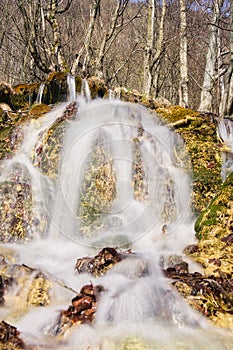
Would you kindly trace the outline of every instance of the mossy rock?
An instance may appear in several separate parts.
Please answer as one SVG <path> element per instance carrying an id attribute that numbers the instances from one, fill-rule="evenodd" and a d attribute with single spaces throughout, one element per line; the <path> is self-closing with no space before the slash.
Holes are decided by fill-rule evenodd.
<path id="1" fill-rule="evenodd" d="M 2 126 L 6 124 L 8 120 L 8 113 L 6 111 L 5 112 L 1 106 L 0 109 L 0 125 Z"/>
<path id="2" fill-rule="evenodd" d="M 30 174 L 26 166 L 17 162 L 12 162 L 5 177 L 1 179 L 0 188 L 0 205 L 1 209 L 0 214 L 0 242 L 6 243 L 23 242 L 31 240 L 38 237 L 39 235 L 43 236 L 45 234 L 47 227 L 47 213 L 41 209 L 39 212 L 35 206 L 36 198 L 33 196 L 32 181 Z"/>
<path id="3" fill-rule="evenodd" d="M 87 80 L 91 95 L 92 99 L 99 98 L 97 97 L 102 98 L 106 97 L 108 93 L 108 89 L 105 84 L 104 81 L 96 77 L 91 77 Z"/>
<path id="4" fill-rule="evenodd" d="M 80 94 L 82 89 L 82 78 L 80 76 L 76 76 L 75 79 L 76 92 Z"/>
<path id="5" fill-rule="evenodd" d="M 51 107 L 45 104 L 34 104 L 30 110 L 29 112 L 30 116 L 32 116 L 34 118 L 38 118 L 44 114 L 48 113 L 51 109 Z"/>
<path id="6" fill-rule="evenodd" d="M 36 100 L 40 85 L 39 83 L 36 83 L 32 84 L 19 84 L 15 86 L 14 87 L 14 94 L 12 97 L 12 101 L 13 109 L 15 110 L 24 109 L 28 109 L 30 104 L 34 103 Z"/>
<path id="7" fill-rule="evenodd" d="M 44 174 L 53 179 L 57 177 L 58 173 L 64 136 L 67 130 L 69 124 L 69 120 L 71 120 L 75 118 L 77 110 L 77 106 L 75 102 L 73 102 L 68 105 L 60 116 L 59 111 L 56 119 L 49 128 L 43 131 L 39 134 L 31 155 L 33 165 L 37 167 Z"/>
<path id="8" fill-rule="evenodd" d="M 199 113 L 191 109 L 190 109 L 176 105 L 175 105 L 164 108 L 158 108 L 157 111 L 164 119 L 171 123 L 174 122 L 190 117 L 194 118 L 199 116 Z"/>
<path id="9" fill-rule="evenodd" d="M 65 72 L 52 72 L 48 75 L 47 80 L 49 82 L 56 81 L 60 83 L 64 83 L 62 82 L 66 81 L 67 77 L 67 73 Z"/>
<path id="10" fill-rule="evenodd" d="M 216 130 L 217 126 L 217 121 L 215 120 L 215 116 L 204 114 L 178 106 L 173 106 L 166 108 L 160 108 L 155 111 L 162 119 L 166 123 L 178 133 L 179 133 L 184 140 L 186 148 L 190 156 L 193 170 L 193 187 L 192 200 L 194 213 L 198 214 L 207 207 L 213 198 L 214 198 L 221 188 L 222 183 L 221 172 L 222 163 L 221 150 Z"/>
<path id="11" fill-rule="evenodd" d="M 53 72 L 48 75 L 48 76 L 45 82 L 45 84 L 43 96 L 43 102 L 46 104 L 53 104 L 59 102 L 63 102 L 67 100 L 68 93 L 67 78 L 67 73 L 65 72 Z"/>
<path id="12" fill-rule="evenodd" d="M 23 139 L 23 135 L 22 130 L 17 124 L 17 126 L 7 125 L 7 126 L 0 129 L 0 160 L 2 160 L 5 158 L 11 158 L 16 151 L 18 150 L 21 143 Z"/>
<path id="13" fill-rule="evenodd" d="M 196 251 L 187 253 L 194 258 L 197 262 L 202 264 L 209 273 L 213 273 L 219 270 L 225 273 L 232 274 L 233 270 L 233 173 L 231 173 L 224 183 L 220 192 L 211 202 L 207 209 L 202 212 L 195 223 L 195 227 L 196 235 L 199 240 Z"/>
<path id="14" fill-rule="evenodd" d="M 115 88 L 114 90 L 114 94 L 122 100 L 126 102 L 137 103 L 138 103 L 152 110 L 155 110 L 159 108 L 166 108 L 171 106 L 171 103 L 167 100 L 163 98 L 154 98 L 156 99 L 151 98 L 139 93 L 138 91 L 134 89 L 132 90 L 121 87 L 119 88 Z"/>
<path id="15" fill-rule="evenodd" d="M 42 307 L 46 306 L 50 303 L 51 297 L 50 293 L 50 289 L 53 285 L 52 281 L 49 281 L 47 277 L 39 270 L 34 269 L 27 266 L 23 264 L 15 263 L 11 264 L 5 259 L 4 264 L 0 265 L 0 274 L 4 280 L 8 281 L 8 286 L 6 283 L 6 287 L 4 291 L 4 305 L 6 308 L 5 317 L 8 321 L 14 319 L 14 321 L 18 320 L 22 316 L 28 312 L 31 307 Z M 17 285 L 17 294 L 14 290 Z"/>
<path id="16" fill-rule="evenodd" d="M 12 108 L 12 96 L 14 95 L 14 91 L 11 86 L 7 84 L 2 82 L 1 84 L 0 82 L 0 103 L 4 103 L 8 105 Z"/>

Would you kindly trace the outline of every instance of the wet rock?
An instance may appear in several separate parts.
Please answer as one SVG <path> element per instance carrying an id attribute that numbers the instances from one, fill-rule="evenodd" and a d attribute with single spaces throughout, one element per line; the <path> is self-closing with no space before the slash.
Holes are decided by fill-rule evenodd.
<path id="1" fill-rule="evenodd" d="M 233 234 L 232 233 L 226 236 L 221 239 L 222 242 L 227 242 L 225 243 L 232 244 L 233 242 Z"/>
<path id="2" fill-rule="evenodd" d="M 46 219 L 42 214 L 35 211 L 33 205 L 32 185 L 29 173 L 26 167 L 18 163 L 14 163 L 5 180 L 0 183 L 0 204 L 1 208 L 0 215 L 0 242 L 12 242 L 29 240 L 35 238 L 35 232 L 44 232 L 46 223 Z"/>
<path id="3" fill-rule="evenodd" d="M 47 175 L 51 178 L 56 178 L 58 173 L 58 169 L 60 160 L 63 141 L 64 136 L 67 130 L 68 125 L 67 121 L 75 119 L 77 110 L 77 105 L 73 102 L 66 106 L 66 108 L 62 115 L 57 118 L 54 122 L 47 130 L 40 133 L 37 140 L 32 153 L 32 161 L 34 165 L 40 169 L 43 174 Z"/>
<path id="4" fill-rule="evenodd" d="M 11 277 L 7 277 L 0 275 L 0 306 L 4 304 L 5 298 L 4 300 L 4 295 L 5 293 L 9 287 L 10 286 L 11 286 L 13 282 L 13 278 Z"/>
<path id="5" fill-rule="evenodd" d="M 14 93 L 14 91 L 10 85 L 6 83 L 2 82 L 0 84 L 0 102 L 9 105 L 12 109 L 12 97 Z"/>
<path id="6" fill-rule="evenodd" d="M 75 267 L 78 273 L 89 273 L 95 276 L 95 277 L 103 275 L 116 264 L 121 261 L 127 257 L 131 254 L 133 254 L 131 250 L 121 251 L 118 250 L 114 248 L 110 248 L 106 247 L 108 248 L 103 248 L 94 258 L 86 257 L 77 260 L 76 267 Z"/>
<path id="7" fill-rule="evenodd" d="M 31 108 L 29 112 L 29 115 L 34 118 L 38 118 L 44 114 L 49 112 L 51 109 L 51 107 L 45 104 L 34 104 Z"/>
<path id="8" fill-rule="evenodd" d="M 1 306 L 4 302 L 4 286 L 2 276 L 0 276 L 0 304 Z"/>
<path id="9" fill-rule="evenodd" d="M 13 127 L 10 125 L 6 125 L 8 126 L 3 126 L 0 131 L 0 160 L 4 159 L 5 158 L 11 158 L 14 154 L 19 148 L 19 147 L 22 142 L 23 138 L 23 134 L 21 126 L 17 126 Z"/>
<path id="10" fill-rule="evenodd" d="M 212 201 L 207 209 L 202 212 L 195 224 L 196 235 L 199 240 L 197 244 L 199 250 L 195 251 L 186 251 L 186 253 L 205 268 L 205 274 L 211 274 L 216 272 L 219 267 L 222 272 L 232 274 L 233 270 L 233 236 L 232 232 L 233 214 L 233 174 L 231 174 L 224 183 L 220 192 Z M 214 261 L 219 263 L 217 265 L 213 263 Z"/>
<path id="11" fill-rule="evenodd" d="M 25 345 L 23 341 L 20 337 L 20 333 L 17 330 L 17 328 L 11 325 L 4 321 L 1 321 L 0 324 L 0 350 L 5 350 L 24 349 L 25 347 Z"/>
<path id="12" fill-rule="evenodd" d="M 32 280 L 30 288 L 27 295 L 27 303 L 31 305 L 38 306 L 46 306 L 49 304 L 50 300 L 50 296 L 49 292 L 50 284 L 44 274 L 39 271 L 40 272 L 36 272 L 36 273 Z"/>
<path id="13" fill-rule="evenodd" d="M 186 148 L 190 156 L 193 170 L 193 182 L 192 205 L 197 214 L 206 208 L 219 191 L 222 185 L 221 170 L 222 161 L 220 145 L 216 130 L 217 126 L 216 117 L 215 115 L 211 115 L 202 114 L 196 111 L 179 106 L 171 106 L 167 108 L 159 108 L 156 111 L 170 127 L 175 129 L 175 131 L 181 135 L 184 140 Z"/>
<path id="14" fill-rule="evenodd" d="M 89 161 L 87 164 L 84 174 L 84 179 L 81 190 L 81 196 L 79 206 L 77 211 L 77 215 L 81 222 L 81 232 L 84 237 L 89 237 L 94 235 L 104 228 L 108 229 L 111 225 L 109 226 L 107 221 L 103 222 L 101 215 L 109 211 L 113 201 L 116 197 L 116 176 L 112 156 L 108 148 L 106 140 L 101 136 L 99 136 L 96 141 L 91 152 Z"/>
<path id="15" fill-rule="evenodd" d="M 142 158 L 141 149 L 141 143 L 140 138 L 136 137 L 133 140 L 133 157 L 132 161 L 133 165 L 132 164 L 133 179 L 132 177 L 134 192 L 134 196 L 136 200 L 144 202 L 148 197 L 148 185 L 147 180 L 145 174 Z M 143 136 L 144 129 L 140 125 L 138 128 L 138 133 L 139 137 Z"/>
<path id="16" fill-rule="evenodd" d="M 5 317 L 7 318 L 12 316 L 16 319 L 25 314 L 31 306 L 45 306 L 49 304 L 51 296 L 50 295 L 50 289 L 52 285 L 47 278 L 41 271 L 35 270 L 31 268 L 24 265 L 16 264 L 6 264 L 0 267 L 0 274 L 2 277 L 4 297 L 4 305 L 6 306 L 6 310 Z"/>
<path id="17" fill-rule="evenodd" d="M 108 91 L 108 89 L 106 85 L 105 86 L 105 82 L 97 77 L 91 77 L 87 79 L 88 84 L 91 94 L 92 99 L 99 98 L 103 98 L 107 95 Z"/>
<path id="18" fill-rule="evenodd" d="M 14 96 L 13 94 L 11 101 L 12 99 L 13 109 L 16 110 L 22 109 L 26 110 L 30 108 L 28 107 L 33 104 L 36 100 L 39 89 L 40 84 L 39 83 L 35 83 L 33 84 L 19 84 L 15 86 L 14 85 L 13 91 L 14 89 Z"/>
<path id="19" fill-rule="evenodd" d="M 188 273 L 188 265 L 187 263 L 183 261 L 184 262 L 179 263 L 174 265 L 174 267 L 171 267 L 167 268 L 167 272 L 169 273 L 174 272 L 174 273 L 183 274 Z"/>
<path id="20" fill-rule="evenodd" d="M 172 268 L 165 269 L 164 272 L 165 276 L 174 280 L 173 285 L 176 286 L 177 290 L 181 293 L 191 306 L 209 318 L 217 324 L 224 327 L 233 328 L 233 283 L 232 274 L 223 273 L 218 269 L 218 274 L 207 276 L 197 272 L 193 273 L 189 273 L 186 265 L 184 269 L 179 263 Z M 224 318 L 225 322 L 222 321 Z"/>
<path id="21" fill-rule="evenodd" d="M 189 254 L 187 255 L 195 253 L 199 251 L 198 245 L 196 244 L 191 244 L 193 245 L 188 245 L 185 249 L 186 254 Z"/>
<path id="22" fill-rule="evenodd" d="M 86 285 L 82 287 L 79 293 L 72 299 L 72 303 L 67 310 L 61 311 L 56 322 L 48 332 L 52 335 L 63 335 L 74 325 L 79 325 L 85 323 L 92 323 L 95 317 L 96 310 L 97 304 L 101 294 L 105 289 L 100 285 L 93 286 L 91 283 L 90 285 Z"/>
<path id="23" fill-rule="evenodd" d="M 130 90 L 123 87 L 118 87 L 114 89 L 114 94 L 118 97 L 122 99 L 123 101 L 135 103 L 139 103 L 144 106 L 153 110 L 155 110 L 159 108 L 166 108 L 171 106 L 171 104 L 167 99 L 163 98 L 156 98 L 154 99 L 150 97 L 144 97 L 146 96 L 141 94 L 136 90 L 134 89 Z"/>
<path id="24" fill-rule="evenodd" d="M 67 101 L 68 92 L 67 79 L 67 73 L 63 72 L 53 72 L 48 75 L 48 76 L 45 82 L 44 92 L 43 95 L 43 99 L 46 104 L 53 104 L 57 102 Z"/>

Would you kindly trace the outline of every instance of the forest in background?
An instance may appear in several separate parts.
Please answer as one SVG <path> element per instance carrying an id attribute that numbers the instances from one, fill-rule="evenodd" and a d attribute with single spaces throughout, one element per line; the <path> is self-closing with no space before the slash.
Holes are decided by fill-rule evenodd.
<path id="1" fill-rule="evenodd" d="M 215 113 L 221 116 L 233 117 L 233 0 L 107 0 L 1 0 L 0 5 L 0 80 L 13 85 L 20 83 L 43 82 L 51 71 L 65 71 L 84 77 L 97 76 L 103 79 L 109 87 L 123 86 L 129 89 L 135 89 L 146 96 L 164 97 L 172 103 L 190 107 L 201 111 Z"/>

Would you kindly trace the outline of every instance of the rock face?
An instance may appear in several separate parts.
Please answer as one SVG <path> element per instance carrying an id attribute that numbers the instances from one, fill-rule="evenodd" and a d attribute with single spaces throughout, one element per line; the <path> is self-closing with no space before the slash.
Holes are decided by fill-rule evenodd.
<path id="1" fill-rule="evenodd" d="M 60 160 L 63 141 L 64 136 L 68 126 L 67 121 L 74 119 L 76 115 L 77 109 L 77 105 L 75 102 L 71 102 L 66 108 L 62 115 L 56 119 L 52 125 L 46 130 L 40 133 L 37 140 L 32 153 L 32 161 L 35 166 L 39 168 L 42 173 L 52 178 L 56 178 L 58 173 L 58 168 Z"/>
<path id="2" fill-rule="evenodd" d="M 114 248 L 108 247 L 106 247 L 101 250 L 94 258 L 86 257 L 77 260 L 76 267 L 75 267 L 78 273 L 89 273 L 95 276 L 96 277 L 98 277 L 104 274 L 110 269 L 117 263 L 121 261 L 131 254 L 133 254 L 130 250 L 124 251 L 120 251 Z"/>
<path id="3" fill-rule="evenodd" d="M 56 322 L 52 327 L 49 332 L 52 335 L 63 335 L 70 330 L 73 325 L 79 325 L 85 323 L 90 323 L 94 321 L 96 311 L 97 303 L 99 299 L 100 295 L 105 289 L 100 285 L 93 286 L 91 283 L 90 285 L 86 285 L 81 288 L 80 292 L 72 300 L 72 305 L 69 306 L 67 310 L 61 311 Z"/>
<path id="4" fill-rule="evenodd" d="M 19 336 L 20 334 L 15 327 L 3 321 L 1 321 L 0 324 L 0 350 L 8 350 L 21 349 L 25 349 L 25 345 L 24 343 Z"/>
<path id="5" fill-rule="evenodd" d="M 27 168 L 15 162 L 7 179 L 0 184 L 0 203 L 1 207 L 0 218 L 0 242 L 12 242 L 29 240 L 33 238 L 33 233 L 34 229 L 43 232 L 47 221 L 38 213 L 33 210 L 33 201 L 31 181 Z"/>
<path id="6" fill-rule="evenodd" d="M 174 284 L 178 290 L 193 307 L 200 311 L 220 326 L 233 329 L 233 279 L 232 281 L 233 264 L 233 174 L 230 175 L 222 186 L 221 171 L 221 151 L 224 147 L 217 138 L 217 134 L 216 130 L 217 124 L 216 116 L 207 114 L 203 114 L 177 106 L 170 107 L 157 109 L 157 111 L 165 120 L 172 127 L 182 136 L 184 140 L 191 159 L 193 170 L 193 206 L 195 213 L 199 215 L 195 225 L 196 236 L 198 240 L 195 244 L 189 246 L 185 249 L 185 253 L 197 262 L 204 268 L 203 274 L 197 273 L 191 274 L 184 268 L 183 264 L 178 264 L 171 268 L 168 268 L 165 272 L 166 276 L 174 279 Z"/>
<path id="7" fill-rule="evenodd" d="M 216 128 L 217 124 L 215 120 L 216 116 L 205 114 L 201 114 L 192 110 L 177 106 L 173 106 L 166 108 L 158 108 L 156 111 L 168 124 L 172 128 L 181 135 L 185 142 L 186 148 L 190 156 L 193 169 L 193 195 L 192 199 L 194 211 L 198 214 L 208 206 L 210 202 L 220 190 L 222 182 L 221 175 L 221 166 L 222 162 L 221 155 L 221 145 L 217 137 Z"/>
<path id="8" fill-rule="evenodd" d="M 196 222 L 195 227 L 197 237 L 199 241 L 197 247 L 194 251 L 189 251 L 189 255 L 193 257 L 196 261 L 202 264 L 207 272 L 214 272 L 219 269 L 224 273 L 233 274 L 233 173 L 231 173 L 224 183 L 220 192 L 212 201 L 206 210 L 203 211 Z"/>
<path id="9" fill-rule="evenodd" d="M 196 261 L 202 265 L 204 269 L 205 278 L 202 283 L 205 287 L 202 291 L 202 298 L 199 300 L 202 304 L 204 300 L 208 299 L 208 306 L 206 310 L 207 316 L 221 326 L 233 329 L 233 281 L 232 277 L 233 269 L 233 173 L 231 173 L 224 183 L 220 192 L 211 202 L 207 209 L 203 211 L 196 222 L 195 228 L 198 241 L 195 245 L 190 246 L 186 248 L 186 253 Z"/>
<path id="10" fill-rule="evenodd" d="M 14 93 L 11 98 L 11 102 L 14 110 L 24 109 L 25 110 L 29 109 L 29 106 L 33 104 L 36 100 L 36 99 L 39 89 L 40 84 L 36 83 L 32 84 L 20 84 L 16 85 L 13 89 Z"/>
<path id="11" fill-rule="evenodd" d="M 229 328 L 233 328 L 233 316 L 232 318 L 233 310 L 233 283 L 232 274 L 223 273 L 221 270 L 216 268 L 215 274 L 210 275 L 198 273 L 199 272 L 191 273 L 188 272 L 188 264 L 184 262 L 168 268 L 164 272 L 165 276 L 173 279 L 174 280 L 173 284 L 184 298 L 187 300 L 190 305 L 220 326 Z"/>
<path id="12" fill-rule="evenodd" d="M 50 290 L 51 284 L 46 277 L 41 271 L 30 268 L 24 265 L 18 264 L 11 264 L 6 262 L 0 266 L 0 294 L 1 300 L 3 305 L 7 307 L 5 314 L 6 318 L 11 315 L 6 312 L 12 313 L 12 306 L 14 306 L 14 310 L 15 318 L 17 318 L 24 314 L 32 306 L 47 306 L 50 301 Z"/>

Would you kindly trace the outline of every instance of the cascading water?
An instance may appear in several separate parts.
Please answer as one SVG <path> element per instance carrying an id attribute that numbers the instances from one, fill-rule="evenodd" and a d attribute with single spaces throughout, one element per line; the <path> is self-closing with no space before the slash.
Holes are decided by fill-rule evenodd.
<path id="1" fill-rule="evenodd" d="M 100 100 L 86 103 L 79 97 L 76 102 L 78 106 L 75 117 L 69 118 L 75 107 L 65 104 L 26 127 L 23 145 L 13 159 L 5 162 L 0 181 L 17 182 L 21 177 L 21 183 L 31 186 L 30 199 L 32 203 L 29 217 L 24 218 L 29 227 L 24 230 L 29 242 L 22 244 L 15 243 L 8 245 L 17 252 L 19 261 L 27 266 L 38 269 L 51 278 L 54 285 L 51 304 L 45 308 L 34 308 L 27 313 L 14 318 L 14 310 L 5 307 L 3 314 L 5 320 L 16 324 L 26 339 L 39 348 L 74 349 L 80 350 L 95 349 L 227 349 L 222 342 L 222 336 L 189 307 L 172 288 L 160 269 L 161 262 L 165 267 L 169 258 L 181 256 L 183 248 L 194 239 L 189 207 L 191 182 L 189 161 L 180 138 L 160 123 L 156 116 L 140 106 L 121 102 L 117 100 L 106 101 Z M 91 281 L 103 287 L 104 291 L 98 304 L 94 325 L 83 324 L 64 332 L 56 321 L 59 310 L 65 309 L 80 288 Z M 78 275 L 74 270 L 76 259 L 96 254 L 96 248 L 108 247 L 130 248 L 136 252 L 117 264 L 104 276 L 97 278 L 86 273 Z M 57 161 L 51 150 L 45 151 L 53 141 L 47 138 L 63 121 L 57 135 L 63 139 L 63 147 L 56 153 Z M 72 87 L 69 95 L 76 97 Z M 90 92 L 83 94 L 89 100 Z M 45 153 L 50 157 L 44 161 Z M 12 171 L 17 178 L 13 179 Z M 60 332 L 64 338 L 59 338 Z"/>
<path id="2" fill-rule="evenodd" d="M 225 182 L 226 177 L 233 171 L 233 123 L 231 120 L 227 119 L 219 119 L 218 124 L 218 132 L 220 137 L 223 141 L 226 149 L 222 151 L 222 177 Z"/>
<path id="3" fill-rule="evenodd" d="M 39 88 L 38 94 L 36 99 L 36 103 L 40 104 L 42 103 L 42 99 L 45 85 L 46 84 L 42 83 Z"/>

